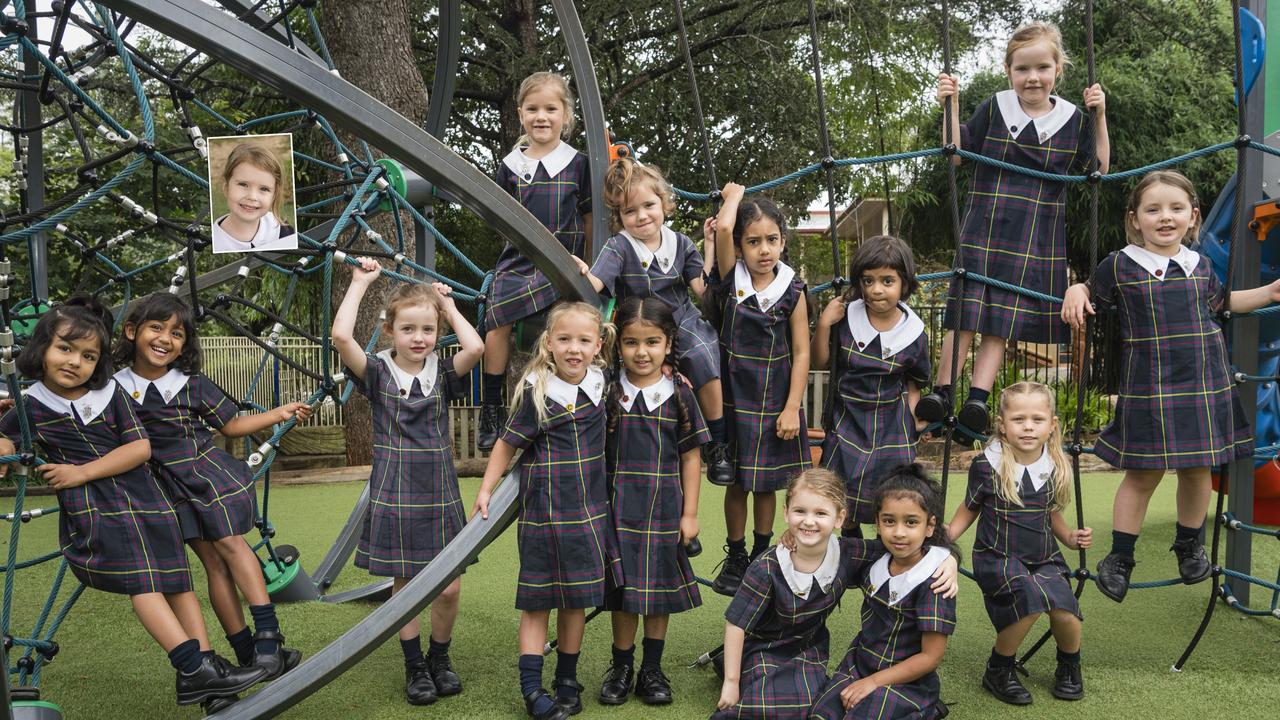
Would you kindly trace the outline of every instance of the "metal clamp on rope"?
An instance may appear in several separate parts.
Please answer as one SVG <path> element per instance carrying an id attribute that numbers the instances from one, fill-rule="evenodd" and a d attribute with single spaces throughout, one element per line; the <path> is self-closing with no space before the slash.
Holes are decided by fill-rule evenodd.
<path id="1" fill-rule="evenodd" d="M 100 124 L 97 128 L 98 133 L 104 137 L 108 141 L 119 145 L 123 148 L 131 148 L 137 146 L 140 141 L 132 132 L 125 130 L 123 136 L 119 134 L 104 124 Z"/>
<path id="2" fill-rule="evenodd" d="M 390 188 L 390 184 L 386 179 L 382 177 L 375 178 L 375 185 L 379 191 L 385 192 Z"/>
<path id="3" fill-rule="evenodd" d="M 947 157 L 954 157 L 958 152 L 958 146 L 954 143 L 949 143 L 943 146 L 942 151 L 943 155 Z"/>
<path id="4" fill-rule="evenodd" d="M 281 337 L 282 324 L 277 321 L 269 334 L 265 344 L 270 348 L 274 349 L 279 341 Z"/>
<path id="5" fill-rule="evenodd" d="M 348 157 L 345 152 L 339 152 L 336 158 L 339 163 L 346 164 L 350 162 Z M 336 75 L 336 70 L 333 71 Z"/>
<path id="6" fill-rule="evenodd" d="M 1088 174 L 1087 178 L 1087 182 L 1091 184 L 1098 184 L 1102 181 L 1103 175 L 1100 171 L 1094 170 Z"/>
<path id="7" fill-rule="evenodd" d="M 168 291 L 171 294 L 177 294 L 179 290 L 184 283 L 187 272 L 187 267 L 184 265 L 178 267 L 176 273 L 171 280 L 171 284 Z"/>
<path id="8" fill-rule="evenodd" d="M 152 225 L 158 224 L 159 220 L 157 215 L 127 196 L 122 195 L 120 198 L 120 203 L 133 214 L 141 218 Z"/>
<path id="9" fill-rule="evenodd" d="M 203 137 L 201 129 L 198 125 L 193 124 L 185 128 L 188 135 L 192 142 L 193 146 L 199 153 L 204 160 L 208 158 L 207 140 Z"/>
<path id="10" fill-rule="evenodd" d="M 92 65 L 86 65 L 70 76 L 70 79 L 77 84 L 81 84 L 90 79 L 96 74 L 97 70 L 96 66 Z"/>
<path id="11" fill-rule="evenodd" d="M 264 461 L 266 455 L 277 448 L 269 442 L 263 444 L 253 453 L 249 457 L 247 463 L 250 467 L 256 467 Z"/>
<path id="12" fill-rule="evenodd" d="M 835 159 L 829 155 L 823 157 L 820 162 L 822 169 L 829 170 L 835 167 L 836 163 Z"/>
<path id="13" fill-rule="evenodd" d="M 347 255 L 346 253 L 340 250 L 335 250 L 333 253 L 334 260 L 340 263 L 345 262 Z"/>

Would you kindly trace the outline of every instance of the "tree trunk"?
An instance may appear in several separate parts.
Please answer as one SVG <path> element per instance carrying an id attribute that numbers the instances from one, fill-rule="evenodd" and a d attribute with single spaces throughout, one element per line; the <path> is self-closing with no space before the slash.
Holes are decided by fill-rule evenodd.
<path id="1" fill-rule="evenodd" d="M 412 55 L 408 0 L 342 0 L 325 3 L 320 18 L 320 26 L 334 62 L 342 77 L 419 125 L 423 123 L 427 110 L 427 88 Z M 368 402 L 358 393 L 354 393 L 343 414 L 348 464 L 361 465 L 371 463 L 371 420 Z M 375 330 L 390 284 L 381 282 L 372 287 L 358 313 L 355 336 L 366 339 Z M 345 294 L 351 275 L 347 266 L 336 267 L 331 301 L 335 309 Z M 394 246 L 396 236 L 392 217 L 384 216 L 371 219 L 370 225 Z M 412 235 L 408 233 L 404 254 L 413 258 Z M 344 143 L 356 150 L 352 137 L 339 134 Z M 405 228 L 412 228 L 412 219 L 405 217 Z"/>

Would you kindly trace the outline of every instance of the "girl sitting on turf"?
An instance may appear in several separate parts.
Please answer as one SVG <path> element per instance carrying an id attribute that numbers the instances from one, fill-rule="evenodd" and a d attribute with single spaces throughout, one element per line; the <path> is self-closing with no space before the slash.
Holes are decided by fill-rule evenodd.
<path id="1" fill-rule="evenodd" d="M 998 635 L 981 684 L 999 700 L 1016 705 L 1030 704 L 1033 698 L 1019 679 L 1015 667 L 1016 650 L 1041 614 L 1047 612 L 1058 649 L 1053 696 L 1067 700 L 1082 699 L 1084 692 L 1080 667 L 1081 611 L 1069 581 L 1070 571 L 1058 547 L 1058 541 L 1072 550 L 1091 547 L 1092 530 L 1088 527 L 1071 530 L 1061 513 L 1071 501 L 1071 468 L 1064 452 L 1052 390 L 1041 383 L 1023 382 L 1006 387 L 1000 395 L 994 438 L 970 466 L 967 494 L 948 525 L 949 538 L 956 541 L 977 518 L 978 528 L 973 553 L 973 570 Z"/>
<path id="2" fill-rule="evenodd" d="M 357 549 L 355 563 L 376 576 L 393 577 L 392 593 L 398 593 L 444 549 L 466 522 L 452 455 L 448 402 L 466 394 L 465 379 L 483 352 L 483 341 L 456 306 L 447 285 L 400 284 L 387 300 L 382 330 L 391 336 L 391 348 L 370 356 L 352 336 L 359 305 L 370 285 L 380 277 L 381 268 L 375 259 L 359 258 L 346 294 L 333 320 L 332 341 L 357 388 L 368 397 L 372 411 L 373 457 L 369 491 L 370 507 Z M 432 603 L 429 652 L 424 659 L 420 641 L 420 621 L 415 617 L 398 631 L 406 669 L 406 694 L 409 704 L 423 705 L 435 702 L 438 697 L 459 694 L 463 688 L 447 654 L 459 606 L 460 578 L 454 580 Z M 460 350 L 448 358 L 435 352 L 446 321 L 457 335 Z"/>
<path id="3" fill-rule="evenodd" d="M 637 697 L 648 705 L 669 704 L 673 700 L 670 683 L 660 667 L 670 614 L 698 607 L 702 602 L 684 546 L 698 534 L 697 514 L 701 473 L 700 447 L 709 438 L 693 393 L 681 376 L 666 376 L 679 329 L 671 308 L 657 297 L 630 297 L 621 303 L 614 316 L 623 371 L 609 389 L 607 459 L 612 508 L 625 584 L 606 600 L 605 607 L 612 610 L 613 659 L 600 692 L 600 702 L 611 706 L 625 703 L 632 689 L 637 615 L 644 615 L 644 657 L 634 684 Z"/>
<path id="4" fill-rule="evenodd" d="M 848 512 L 843 479 L 824 469 L 809 469 L 793 477 L 785 496 L 785 516 L 788 528 L 778 546 L 767 551 L 752 563 L 726 613 L 722 692 L 713 720 L 784 720 L 808 717 L 810 707 L 827 681 L 826 670 L 829 657 L 829 635 L 825 620 L 837 606 L 846 587 L 855 584 L 876 559 L 884 557 L 885 547 L 880 541 L 836 536 Z M 946 559 L 935 567 L 933 590 L 951 597 L 956 593 L 956 561 Z"/>
<path id="5" fill-rule="evenodd" d="M 22 436 L 20 412 L 25 412 L 37 454 L 46 462 L 34 468 L 57 493 L 59 538 L 62 553 L 75 577 L 87 587 L 128 596 L 141 624 L 166 652 L 176 672 L 177 704 L 186 705 L 235 695 L 265 678 L 268 670 L 258 667 L 236 668 L 210 650 L 201 609 L 192 584 L 178 519 L 167 495 L 146 464 L 152 452 L 146 431 L 133 412 L 132 404 L 110 375 L 110 312 L 95 300 L 79 297 L 44 313 L 18 358 L 17 369 L 23 377 L 36 382 L 27 389 L 23 408 L 13 407 L 0 418 L 0 455 L 12 455 Z"/>
<path id="6" fill-rule="evenodd" d="M 527 712 L 538 720 L 563 720 L 582 709 L 576 670 L 585 626 L 584 608 L 601 606 L 608 592 L 621 585 L 621 566 L 610 515 L 605 458 L 606 406 L 605 359 L 613 344 L 613 331 L 594 306 L 580 302 L 562 302 L 553 307 L 513 402 L 511 412 L 489 460 L 473 513 L 488 518 L 490 496 L 518 450 L 524 451 L 520 458 L 520 512 L 517 525 L 520 566 L 515 607 L 521 611 L 519 634 L 521 688 Z M 550 611 L 557 610 L 557 663 L 553 699 L 542 686 L 543 653 Z"/>
<path id="7" fill-rule="evenodd" d="M 201 373 L 202 356 L 197 329 L 190 309 L 175 295 L 161 291 L 131 305 L 114 352 L 114 361 L 124 367 L 115 374 L 115 381 L 132 400 L 132 406 L 151 440 L 153 468 L 174 501 L 183 536 L 206 570 L 210 602 L 240 665 L 265 667 L 270 680 L 295 667 L 301 659 L 300 651 L 283 647 L 284 637 L 266 586 L 259 559 L 242 536 L 255 528 L 257 509 L 253 474 L 249 466 L 215 445 L 212 429 L 229 438 L 245 437 L 296 417 L 304 421 L 312 412 L 305 402 L 291 402 L 266 413 L 239 415 L 237 404 Z M 256 632 L 249 632 L 237 588 L 247 601 Z"/>
<path id="8" fill-rule="evenodd" d="M 905 303 L 917 286 L 912 250 L 898 238 L 885 235 L 868 238 L 859 245 L 849 263 L 850 289 L 830 301 L 819 317 L 811 345 L 812 368 L 826 368 L 833 353 L 831 410 L 822 452 L 823 465 L 844 479 L 850 502 L 848 531 L 860 534 L 860 524 L 874 522 L 873 503 L 878 482 L 889 468 L 914 461 L 918 431 L 923 427 L 912 415 L 922 387 L 930 378 L 930 351 L 925 324 Z"/>

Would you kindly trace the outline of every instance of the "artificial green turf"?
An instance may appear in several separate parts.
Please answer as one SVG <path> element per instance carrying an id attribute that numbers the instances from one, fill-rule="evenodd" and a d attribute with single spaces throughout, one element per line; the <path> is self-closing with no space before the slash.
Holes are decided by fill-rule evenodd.
<path id="1" fill-rule="evenodd" d="M 1057 701 L 1049 693 L 1054 665 L 1052 643 L 1031 661 L 1029 687 L 1036 699 L 1031 708 L 1011 708 L 992 699 L 977 684 L 994 635 L 974 584 L 962 581 L 958 627 L 940 671 L 944 697 L 959 718 L 1095 718 L 1140 715 L 1155 720 L 1280 717 L 1280 622 L 1272 618 L 1247 618 L 1222 606 L 1187 668 L 1178 675 L 1169 671 L 1200 620 L 1209 585 L 1134 591 L 1122 606 L 1109 601 L 1090 586 L 1083 597 L 1085 699 L 1075 703 Z M 290 718 L 524 718 L 516 677 L 515 534 L 507 532 L 466 575 L 452 655 L 466 692 L 423 709 L 404 703 L 401 653 L 394 640 L 285 715 Z M 57 635 L 62 650 L 41 679 L 45 699 L 58 703 L 71 719 L 199 717 L 198 708 L 177 709 L 173 703 L 173 674 L 164 655 L 139 627 L 123 597 L 88 590 Z M 674 705 L 653 709 L 634 702 L 611 709 L 593 700 L 609 660 L 610 631 L 605 616 L 588 626 L 579 676 L 586 688 L 583 718 L 695 718 L 708 716 L 720 692 L 712 670 L 687 669 L 686 664 L 720 642 L 727 599 L 703 590 L 704 607 L 673 617 L 664 662 L 676 693 Z M 270 507 L 278 541 L 299 547 L 305 567 L 313 567 L 329 546 L 360 490 L 358 483 L 283 487 L 273 490 Z M 366 615 L 371 604 L 331 605 L 317 602 L 280 607 L 280 619 L 290 644 L 312 654 Z M 1173 478 L 1158 490 L 1140 546 L 1135 581 L 1166 578 L 1177 574 L 1172 554 Z M 54 563 L 18 573 L 13 618 L 16 634 L 27 633 L 47 595 Z M 1101 547 L 1089 554 L 1093 565 L 1109 544 L 1110 505 L 1119 474 L 1085 476 L 1086 514 Z M 698 573 L 710 577 L 718 560 L 723 527 L 719 490 L 707 485 L 700 515 L 706 552 L 693 562 Z M 19 558 L 33 557 L 55 547 L 56 520 L 44 517 L 23 526 Z M 857 629 L 858 593 L 850 592 L 831 622 L 834 664 Z M 1280 560 L 1280 546 L 1274 539 L 1255 539 L 1255 574 L 1273 577 Z M 367 583 L 367 575 L 350 566 L 340 576 L 335 591 Z M 231 655 L 211 611 L 205 610 L 215 648 Z M 953 479 L 948 508 L 959 502 L 964 476 Z M 478 479 L 463 479 L 462 490 L 469 503 L 478 488 Z M 1254 588 L 1254 604 L 1269 604 L 1270 593 Z M 52 498 L 32 498 L 27 507 L 52 505 Z M 196 562 L 197 585 L 203 598 L 203 576 Z M 961 541 L 967 554 L 973 531 Z"/>

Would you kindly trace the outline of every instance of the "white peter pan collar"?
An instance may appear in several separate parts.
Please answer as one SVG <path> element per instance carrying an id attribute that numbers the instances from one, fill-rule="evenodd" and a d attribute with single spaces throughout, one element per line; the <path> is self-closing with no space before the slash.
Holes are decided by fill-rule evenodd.
<path id="1" fill-rule="evenodd" d="M 1042 451 L 1041 457 L 1030 465 L 1022 465 L 1015 462 L 1015 471 L 1018 475 L 1019 484 L 1023 476 L 1029 474 L 1034 490 L 1039 491 L 1053 476 L 1055 468 L 1046 446 Z M 984 454 L 994 473 L 999 473 L 1003 452 L 1002 444 L 998 441 L 992 441 L 984 450 Z"/>
<path id="2" fill-rule="evenodd" d="M 678 245 L 676 233 L 667 226 L 663 225 L 660 232 L 660 245 L 656 251 L 650 250 L 643 241 L 637 239 L 624 229 L 621 233 L 629 242 L 641 263 L 641 267 L 647 269 L 651 267 L 656 260 L 659 267 L 664 272 L 670 269 L 674 261 Z"/>
<path id="3" fill-rule="evenodd" d="M 407 397 L 411 394 L 413 380 L 418 379 L 423 397 L 430 393 L 436 383 L 439 359 L 436 352 L 429 353 L 424 360 L 423 369 L 415 375 L 405 371 L 395 363 L 392 348 L 378 352 L 377 357 L 381 358 L 390 369 L 400 392 L 400 397 Z"/>
<path id="4" fill-rule="evenodd" d="M 1055 95 L 1050 97 L 1054 107 L 1047 113 L 1037 118 L 1031 118 L 1023 109 L 1014 90 L 1010 89 L 996 93 L 997 104 L 1001 115 L 1012 136 L 1016 138 L 1027 125 L 1034 122 L 1039 142 L 1043 143 L 1056 134 L 1072 117 L 1077 106 Z"/>
<path id="5" fill-rule="evenodd" d="M 590 366 L 581 382 L 577 385 L 571 384 L 553 374 L 547 380 L 547 396 L 573 413 L 579 390 L 586 393 L 593 405 L 598 405 L 603 395 L 604 389 L 604 378 L 603 371 L 598 367 Z M 534 377 L 530 374 L 525 380 L 530 384 L 534 384 Z"/>
<path id="6" fill-rule="evenodd" d="M 54 411 L 71 416 L 73 408 L 82 424 L 87 425 L 99 416 L 109 404 L 116 389 L 115 380 L 109 380 L 106 386 L 97 390 L 92 390 L 76 400 L 69 400 L 56 394 L 41 382 L 34 383 L 27 391 L 27 395 Z"/>
<path id="7" fill-rule="evenodd" d="M 850 303 L 846 312 L 848 326 L 859 349 L 864 349 L 879 335 L 881 346 L 881 358 L 888 358 L 910 346 L 926 330 L 923 321 L 906 305 L 900 302 L 898 306 L 902 313 L 898 323 L 891 329 L 883 332 L 876 329 L 869 320 L 864 299 L 858 299 Z"/>
<path id="8" fill-rule="evenodd" d="M 930 577 L 951 553 L 945 548 L 936 546 L 931 548 L 920 561 L 908 571 L 896 576 L 891 576 L 889 570 L 891 555 L 885 554 L 870 568 L 868 592 L 872 595 L 887 581 L 889 585 L 889 606 L 896 605 L 921 583 Z"/>
<path id="9" fill-rule="evenodd" d="M 284 245 L 290 245 L 296 243 L 296 239 L 288 235 L 283 243 L 280 236 L 281 224 L 272 211 L 268 211 L 259 221 L 257 230 L 253 238 L 248 242 L 241 241 L 231 235 L 221 227 L 221 222 L 230 215 L 224 215 L 220 217 L 212 224 L 211 231 L 213 246 L 218 252 L 247 252 L 256 250 L 275 249 Z"/>
<path id="10" fill-rule="evenodd" d="M 662 376 L 657 383 L 642 389 L 631 383 L 625 371 L 620 375 L 620 382 L 623 392 L 620 402 L 626 411 L 630 411 L 637 397 L 643 397 L 648 411 L 653 412 L 668 400 L 675 392 L 675 382 L 670 378 Z"/>
<path id="11" fill-rule="evenodd" d="M 165 404 L 169 404 L 186 385 L 190 376 L 176 368 L 172 368 L 164 375 L 153 381 L 136 374 L 129 366 L 117 372 L 114 378 L 136 403 L 140 405 L 144 403 L 147 392 L 151 385 L 155 385 L 161 394 Z"/>
<path id="12" fill-rule="evenodd" d="M 792 592 L 799 597 L 806 599 L 812 587 L 812 581 L 816 580 L 823 592 L 828 592 L 835 579 L 839 566 L 840 545 L 837 538 L 834 534 L 829 537 L 825 558 L 813 573 L 803 573 L 795 569 L 791 551 L 781 544 L 777 545 L 775 550 L 780 569 Z"/>
<path id="13" fill-rule="evenodd" d="M 782 262 L 778 263 L 775 277 L 766 288 L 758 291 L 754 289 L 751 276 L 744 262 L 740 259 L 735 266 L 735 298 L 739 304 L 754 295 L 761 310 L 766 310 L 780 300 L 789 287 L 795 275 L 794 270 L 788 265 Z"/>
<path id="14" fill-rule="evenodd" d="M 550 178 L 554 178 L 569 165 L 578 153 L 576 149 L 564 142 L 560 142 L 555 149 L 542 158 L 536 160 L 528 157 L 524 152 L 525 148 L 517 148 L 504 157 L 502 162 L 515 174 L 526 182 L 532 181 L 538 164 L 542 165 Z"/>
<path id="15" fill-rule="evenodd" d="M 1174 262 L 1182 268 L 1186 276 L 1190 277 L 1193 271 L 1199 263 L 1199 254 L 1180 244 L 1178 253 L 1171 257 L 1160 255 L 1140 246 L 1131 244 L 1124 247 L 1122 251 L 1151 275 L 1159 280 L 1163 281 L 1167 275 L 1166 271 L 1170 262 Z"/>

